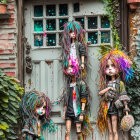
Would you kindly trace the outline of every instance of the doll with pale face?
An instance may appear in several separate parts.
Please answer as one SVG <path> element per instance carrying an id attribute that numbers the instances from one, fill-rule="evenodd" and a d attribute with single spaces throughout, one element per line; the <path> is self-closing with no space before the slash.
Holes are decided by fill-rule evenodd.
<path id="1" fill-rule="evenodd" d="M 98 125 L 102 133 L 106 129 L 104 128 L 108 128 L 109 132 L 109 140 L 118 140 L 119 138 L 117 128 L 118 122 L 118 118 L 121 117 L 122 110 L 126 112 L 127 115 L 129 110 L 127 104 L 130 100 L 130 99 L 127 95 L 125 89 L 124 82 L 128 80 L 132 77 L 133 72 L 132 67 L 132 63 L 126 54 L 121 51 L 117 50 L 113 50 L 109 53 L 105 54 L 102 58 L 100 62 L 100 71 L 99 69 L 100 77 L 100 90 L 99 94 L 101 97 L 100 107 L 98 115 Z"/>
<path id="2" fill-rule="evenodd" d="M 70 21 L 65 24 L 64 23 L 64 28 L 62 41 L 63 57 L 63 69 L 65 74 L 69 73 L 74 74 L 77 76 L 75 77 L 80 77 L 80 69 L 84 70 L 83 69 L 85 68 L 85 64 L 86 48 L 84 37 L 84 31 L 82 27 L 79 22 L 74 21 Z"/>
<path id="3" fill-rule="evenodd" d="M 49 99 L 44 93 L 36 91 L 30 91 L 25 94 L 22 100 L 20 107 L 21 115 L 23 119 L 24 127 L 22 130 L 23 137 L 27 140 L 35 140 L 33 139 L 43 140 L 43 131 L 45 131 L 47 127 L 49 130 L 49 132 L 54 131 L 56 129 L 53 123 L 50 118 L 51 106 L 50 100 Z"/>

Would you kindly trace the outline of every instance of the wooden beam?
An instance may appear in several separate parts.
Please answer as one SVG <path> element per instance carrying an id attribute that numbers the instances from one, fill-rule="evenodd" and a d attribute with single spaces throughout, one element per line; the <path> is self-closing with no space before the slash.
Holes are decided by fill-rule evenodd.
<path id="1" fill-rule="evenodd" d="M 24 67 L 23 58 L 24 60 L 23 53 L 23 44 L 22 40 L 23 30 L 23 24 L 22 26 L 23 20 L 23 0 L 17 0 L 17 15 L 18 27 L 18 31 L 17 46 L 17 51 L 18 59 L 17 57 L 18 69 L 18 78 L 23 86 L 23 84 L 24 78 L 23 80 L 24 74 Z"/>
<path id="2" fill-rule="evenodd" d="M 127 51 L 129 51 L 128 40 L 129 36 L 128 35 L 128 9 L 127 0 L 120 0 L 120 10 L 121 12 L 120 16 L 121 20 L 121 24 L 120 31 L 121 29 L 120 34 L 120 41 L 123 46 L 123 48 Z"/>

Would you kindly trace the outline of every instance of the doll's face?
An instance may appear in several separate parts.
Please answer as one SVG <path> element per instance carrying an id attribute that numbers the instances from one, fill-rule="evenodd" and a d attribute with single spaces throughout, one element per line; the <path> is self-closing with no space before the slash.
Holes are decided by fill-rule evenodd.
<path id="1" fill-rule="evenodd" d="M 118 68 L 116 68 L 112 61 L 109 59 L 108 59 L 105 71 L 106 75 L 110 76 L 114 76 L 114 75 L 118 74 L 119 71 Z"/>
<path id="2" fill-rule="evenodd" d="M 38 107 L 39 106 L 37 106 L 35 111 L 37 115 L 42 116 L 46 113 L 46 103 L 45 101 L 43 105 Z"/>
<path id="3" fill-rule="evenodd" d="M 70 37 L 71 39 L 75 39 L 76 37 L 74 32 L 72 32 L 74 31 L 70 32 Z"/>

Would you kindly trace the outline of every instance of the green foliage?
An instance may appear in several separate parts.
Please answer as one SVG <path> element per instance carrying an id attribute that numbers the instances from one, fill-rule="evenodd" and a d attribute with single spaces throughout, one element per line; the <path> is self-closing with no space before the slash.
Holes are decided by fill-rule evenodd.
<path id="1" fill-rule="evenodd" d="M 134 140 L 138 140 L 140 137 L 140 132 L 139 134 L 140 130 L 140 68 L 137 66 L 136 65 L 134 76 L 132 80 L 128 83 L 126 85 L 126 89 L 128 94 L 131 99 L 131 102 L 129 106 L 130 106 L 131 113 L 134 117 L 135 121 L 135 126 L 132 128 L 131 133 L 131 134 L 134 138 Z"/>
<path id="2" fill-rule="evenodd" d="M 5 4 L 7 4 L 7 0 L 0 0 L 0 3 Z"/>
<path id="3" fill-rule="evenodd" d="M 104 3 L 104 7 L 107 13 L 107 15 L 111 25 L 112 34 L 113 42 L 113 46 L 114 48 L 119 47 L 117 48 L 122 49 L 122 45 L 120 43 L 120 36 L 119 38 L 118 32 L 115 26 L 114 27 L 114 22 L 116 17 L 116 13 L 113 11 L 118 11 L 117 6 L 116 8 L 114 3 L 118 3 L 118 0 L 100 0 Z"/>
<path id="4" fill-rule="evenodd" d="M 23 93 L 23 88 L 16 83 L 14 77 L 10 77 L 4 74 L 0 68 L 0 139 L 2 140 L 17 139 L 17 136 L 14 130 L 16 125 L 17 125 L 17 120 L 19 117 L 18 113 L 20 98 Z"/>
<path id="5" fill-rule="evenodd" d="M 134 138 L 134 140 L 139 140 L 140 138 L 140 132 L 139 134 L 140 130 L 140 62 L 139 64 L 140 60 L 140 29 L 138 32 L 138 36 L 136 37 L 137 51 L 137 56 L 134 58 L 136 66 L 135 71 L 134 78 L 128 83 L 126 88 L 128 93 L 131 98 L 131 105 L 130 103 L 131 107 L 130 105 L 131 112 L 133 115 L 135 119 L 135 126 L 132 128 L 131 133 L 131 134 Z"/>

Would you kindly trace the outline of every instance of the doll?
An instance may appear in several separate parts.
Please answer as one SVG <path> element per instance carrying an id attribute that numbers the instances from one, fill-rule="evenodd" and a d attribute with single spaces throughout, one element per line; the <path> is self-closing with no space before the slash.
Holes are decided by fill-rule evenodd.
<path id="1" fill-rule="evenodd" d="M 55 128 L 54 124 L 50 118 L 51 106 L 50 100 L 49 99 L 44 93 L 36 91 L 30 91 L 25 94 L 22 100 L 20 107 L 21 115 L 23 119 L 24 127 L 22 130 L 23 137 L 27 140 L 35 140 L 33 139 L 43 140 L 43 130 L 47 130 L 45 129 L 48 128 L 49 132 L 54 132 L 56 130 L 56 126 Z"/>
<path id="2" fill-rule="evenodd" d="M 62 42 L 63 48 L 62 46 L 63 52 L 63 69 L 66 77 L 66 86 L 65 103 L 63 118 L 66 122 L 66 127 L 65 140 L 70 140 L 70 136 L 71 125 L 73 121 L 76 125 L 76 131 L 78 139 L 79 140 L 83 140 L 83 136 L 84 132 L 88 132 L 91 129 L 88 118 L 86 114 L 86 109 L 88 97 L 88 90 L 86 82 L 82 79 L 80 79 L 82 74 L 82 70 L 86 69 L 85 68 L 86 44 L 85 46 L 84 36 L 84 32 L 79 22 L 73 21 L 72 22 L 68 22 L 64 25 L 64 29 Z M 87 131 L 82 130 L 82 123 L 85 119 L 86 117 L 87 125 L 90 126 L 86 129 Z"/>
<path id="3" fill-rule="evenodd" d="M 99 72 L 100 76 L 100 90 L 99 95 L 101 96 L 100 107 L 98 114 L 98 125 L 103 135 L 103 131 L 108 127 L 109 133 L 109 140 L 118 140 L 118 133 L 117 128 L 118 120 L 121 116 L 122 112 L 122 110 L 127 113 L 125 114 L 128 115 L 129 108 L 128 108 L 127 104 L 130 100 L 130 99 L 127 95 L 125 88 L 124 82 L 128 81 L 133 75 L 132 63 L 128 57 L 125 53 L 119 50 L 116 50 L 114 49 L 104 55 L 101 59 L 100 64 L 100 68 Z"/>
<path id="4" fill-rule="evenodd" d="M 85 68 L 85 64 L 86 48 L 84 37 L 84 31 L 79 22 L 74 21 L 70 21 L 65 24 L 64 23 L 64 28 L 62 41 L 63 55 L 63 69 L 65 74 L 67 74 L 69 70 L 71 74 L 75 74 L 77 78 L 78 77 L 80 76 L 80 72 L 79 70 L 80 68 L 83 69 Z"/>

